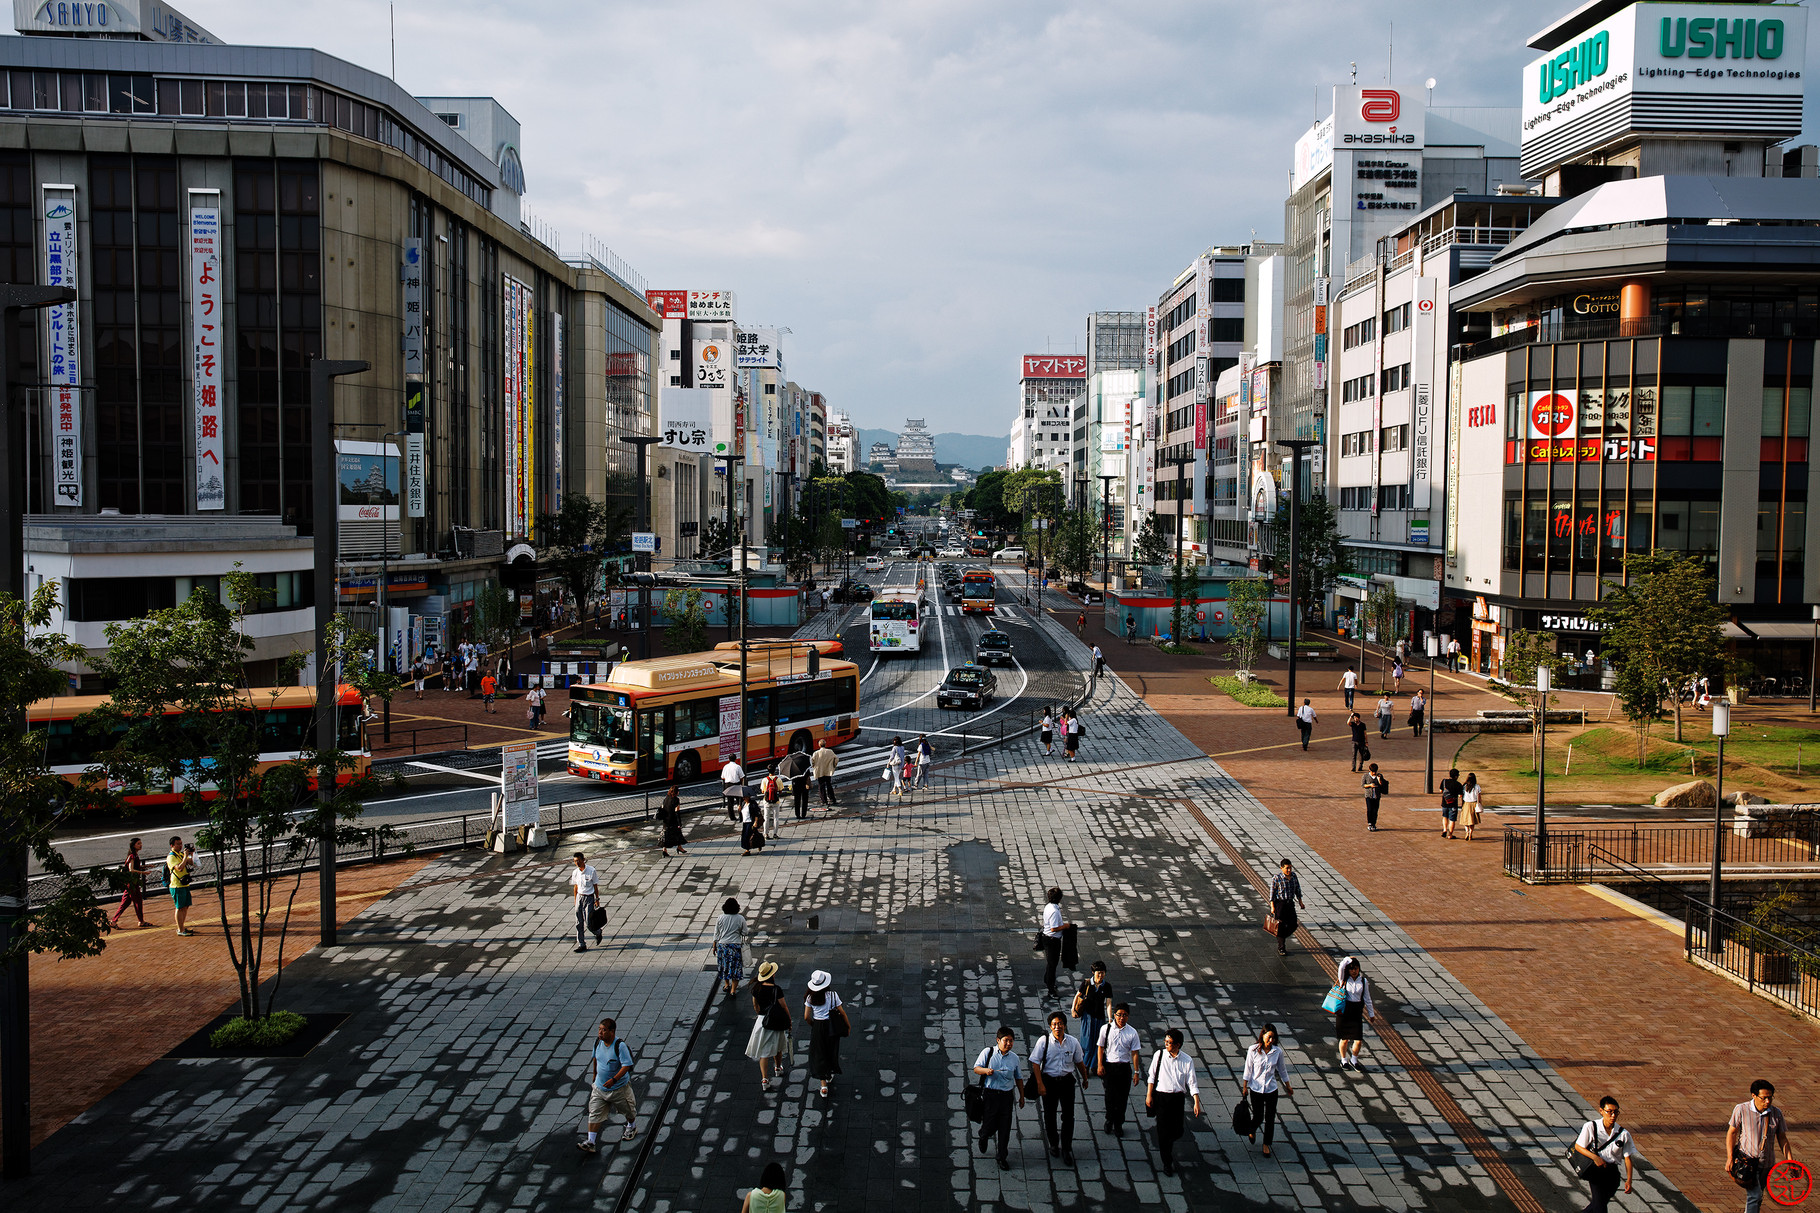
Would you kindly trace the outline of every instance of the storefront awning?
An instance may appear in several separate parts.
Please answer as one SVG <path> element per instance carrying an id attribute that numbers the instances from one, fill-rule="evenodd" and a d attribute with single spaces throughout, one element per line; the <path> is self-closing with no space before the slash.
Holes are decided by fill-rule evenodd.
<path id="1" fill-rule="evenodd" d="M 1727 639 L 1774 639 L 1813 640 L 1815 636 L 1815 625 L 1811 622 L 1781 621 L 1744 621 L 1740 623 L 1725 623 L 1721 632 Z"/>

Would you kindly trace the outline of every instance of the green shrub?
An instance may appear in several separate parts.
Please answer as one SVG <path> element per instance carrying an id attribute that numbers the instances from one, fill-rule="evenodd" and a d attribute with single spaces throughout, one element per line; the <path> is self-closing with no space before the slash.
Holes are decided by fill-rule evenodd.
<path id="1" fill-rule="evenodd" d="M 250 1019 L 243 1016 L 237 1016 L 210 1034 L 210 1043 L 215 1049 L 272 1048 L 285 1044 L 308 1025 L 303 1015 L 289 1011 L 276 1011 L 262 1018 Z"/>
<path id="2" fill-rule="evenodd" d="M 1200 650 L 1188 645 L 1159 642 L 1156 646 L 1160 652 L 1172 655 L 1199 655 Z"/>
<path id="3" fill-rule="evenodd" d="M 1209 679 L 1214 686 L 1243 705 L 1258 707 L 1285 707 L 1288 701 L 1265 685 L 1257 681 L 1243 682 L 1233 676 L 1214 676 Z"/>

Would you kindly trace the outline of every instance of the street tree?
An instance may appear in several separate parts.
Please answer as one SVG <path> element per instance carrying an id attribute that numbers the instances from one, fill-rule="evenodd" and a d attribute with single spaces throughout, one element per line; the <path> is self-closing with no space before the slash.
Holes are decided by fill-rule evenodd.
<path id="1" fill-rule="evenodd" d="M 484 584 L 475 594 L 472 618 L 476 637 L 496 653 L 503 649 L 509 658 L 519 629 L 521 609 L 517 593 L 495 580 Z"/>
<path id="2" fill-rule="evenodd" d="M 1393 587 L 1384 583 L 1374 586 L 1362 603 L 1358 613 L 1360 621 L 1361 664 L 1363 664 L 1363 645 L 1368 639 L 1380 646 L 1380 691 L 1383 687 L 1390 654 L 1396 641 L 1396 633 L 1401 614 L 1398 597 Z"/>
<path id="3" fill-rule="evenodd" d="M 667 591 L 664 601 L 664 610 L 666 621 L 665 649 L 673 655 L 706 651 L 709 647 L 707 634 L 709 609 L 706 597 L 700 589 L 688 588 Z"/>
<path id="4" fill-rule="evenodd" d="M 1542 711 L 1557 698 L 1552 692 L 1546 696 L 1536 689 L 1537 670 L 1545 666 L 1555 673 L 1566 664 L 1558 651 L 1558 635 L 1551 631 L 1534 631 L 1519 629 L 1512 633 L 1507 640 L 1502 662 L 1503 684 L 1495 684 L 1504 696 L 1531 713 Z M 1532 732 L 1532 771 L 1541 760 L 1541 732 Z"/>
<path id="5" fill-rule="evenodd" d="M 697 547 L 697 555 L 699 559 L 710 561 L 731 561 L 734 549 L 741 541 L 743 533 L 743 519 L 736 518 L 731 522 L 723 515 L 717 514 L 707 518 L 701 524 Z"/>
<path id="6" fill-rule="evenodd" d="M 90 728 L 114 739 L 101 761 L 108 778 L 128 787 L 174 787 L 183 816 L 208 822 L 196 835 L 198 850 L 211 859 L 224 943 L 238 980 L 242 1018 L 251 1022 L 271 1015 L 280 989 L 286 941 L 303 875 L 330 838 L 338 849 L 367 849 L 395 837 L 389 828 L 376 831 L 359 826 L 363 800 L 377 785 L 345 749 L 356 737 L 358 709 L 338 709 L 336 747 L 325 751 L 317 747 L 314 711 L 304 722 L 270 713 L 284 685 L 293 685 L 306 659 L 300 652 L 281 659 L 278 687 L 254 689 L 245 680 L 245 662 L 254 647 L 245 622 L 267 591 L 239 568 L 225 576 L 222 595 L 199 589 L 180 604 L 106 627 L 107 649 L 89 658 L 111 687 L 108 703 L 91 714 Z M 323 658 L 358 690 L 374 691 L 371 634 L 353 630 L 338 618 Z M 301 757 L 264 766 L 261 750 L 292 751 Z M 261 999 L 268 959 L 277 978 Z M 319 776 L 334 789 L 320 802 L 316 789 Z"/>
<path id="7" fill-rule="evenodd" d="M 1722 673 L 1726 665 L 1722 629 L 1728 614 L 1716 601 L 1716 582 L 1700 561 L 1662 550 L 1629 553 L 1624 561 L 1625 583 L 1606 582 L 1602 600 L 1587 612 L 1589 620 L 1604 626 L 1604 651 L 1618 669 L 1637 666 L 1636 678 L 1650 678 L 1666 685 L 1674 716 L 1676 742 L 1683 740 L 1681 687 L 1702 677 Z M 1648 709 L 1648 698 L 1637 699 L 1639 712 Z M 1631 717 L 1640 729 L 1647 726 L 1642 717 Z"/>
<path id="8" fill-rule="evenodd" d="M 1059 520 L 1055 533 L 1056 545 L 1056 563 L 1066 573 L 1082 579 L 1098 559 L 1100 530 L 1096 524 L 1097 510 L 1074 509 Z"/>
<path id="9" fill-rule="evenodd" d="M 58 830 L 81 817 L 85 810 L 121 807 L 119 797 L 94 773 L 73 784 L 51 770 L 48 729 L 26 730 L 26 710 L 32 703 L 70 692 L 66 666 L 87 662 L 88 652 L 51 628 L 57 604 L 56 581 L 47 581 L 25 602 L 0 592 L 0 746 L 0 897 L 11 910 L 11 925 L 0 948 L 0 967 L 28 964 L 27 955 L 50 953 L 66 960 L 92 956 L 103 950 L 109 921 L 96 899 L 109 882 L 100 872 L 76 873 L 52 841 Z M 54 894 L 33 904 L 27 885 L 27 855 L 36 860 Z"/>
<path id="10" fill-rule="evenodd" d="M 1226 608 L 1228 616 L 1230 650 L 1235 669 L 1247 673 L 1257 661 L 1263 645 L 1263 624 L 1270 599 L 1270 585 L 1267 579 L 1256 577 L 1245 577 L 1228 582 Z"/>
<path id="11" fill-rule="evenodd" d="M 1297 526 L 1298 534 L 1297 586 L 1294 596 L 1299 612 L 1326 598 L 1337 585 L 1339 577 L 1352 571 L 1350 550 L 1344 543 L 1336 512 L 1324 494 L 1315 493 L 1300 503 Z M 1290 567 L 1290 526 L 1285 510 L 1279 510 L 1273 529 L 1274 546 L 1273 557 L 1276 575 L 1287 578 Z M 1292 635 L 1299 632 L 1300 617 L 1292 621 Z"/>
<path id="12" fill-rule="evenodd" d="M 1133 561 L 1141 566 L 1154 566 L 1171 562 L 1174 557 L 1174 541 L 1172 536 L 1164 532 L 1156 513 L 1147 513 L 1133 545 Z"/>
<path id="13" fill-rule="evenodd" d="M 571 597 L 580 618 L 586 618 L 589 606 L 601 585 L 609 554 L 628 547 L 631 521 L 623 498 L 614 497 L 598 501 L 578 491 L 565 494 L 556 513 L 540 515 L 537 532 L 545 544 L 538 557 L 540 567 L 556 575 Z"/>

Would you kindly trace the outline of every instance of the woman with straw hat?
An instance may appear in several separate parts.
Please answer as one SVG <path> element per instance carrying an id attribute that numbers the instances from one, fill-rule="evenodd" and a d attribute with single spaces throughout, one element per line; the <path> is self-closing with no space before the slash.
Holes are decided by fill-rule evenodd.
<path id="1" fill-rule="evenodd" d="M 745 1055 L 758 1062 L 761 1075 L 761 1091 L 771 1089 L 773 1066 L 781 1083 L 783 1077 L 789 1045 L 791 1019 L 780 989 L 774 980 L 779 970 L 778 964 L 767 960 L 760 965 L 751 990 L 753 1007 L 757 1016 L 749 1037 Z"/>

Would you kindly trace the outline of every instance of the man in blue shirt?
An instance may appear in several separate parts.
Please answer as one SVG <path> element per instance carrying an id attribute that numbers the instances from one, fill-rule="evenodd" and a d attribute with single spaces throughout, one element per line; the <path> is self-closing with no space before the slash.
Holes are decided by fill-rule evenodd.
<path id="1" fill-rule="evenodd" d="M 636 1100 L 631 1083 L 632 1054 L 628 1046 L 616 1037 L 616 1020 L 605 1017 L 600 1023 L 590 1065 L 590 1087 L 587 1116 L 587 1139 L 577 1145 L 586 1154 L 597 1153 L 599 1132 L 605 1125 L 612 1110 L 618 1108 L 628 1121 L 621 1140 L 630 1141 L 636 1137 Z"/>

